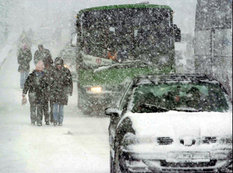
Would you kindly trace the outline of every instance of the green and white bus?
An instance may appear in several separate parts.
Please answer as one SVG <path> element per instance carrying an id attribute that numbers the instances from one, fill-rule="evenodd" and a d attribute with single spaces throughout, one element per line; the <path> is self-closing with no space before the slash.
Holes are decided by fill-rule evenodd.
<path id="1" fill-rule="evenodd" d="M 169 6 L 163 5 L 141 4 L 129 4 L 125 5 L 117 5 L 96 7 L 81 10 L 77 15 L 77 21 L 76 25 L 78 53 L 76 61 L 77 65 L 78 81 L 78 105 L 81 110 L 86 113 L 95 112 L 93 113 L 101 112 L 105 108 L 113 105 L 121 94 L 122 90 L 129 79 L 139 75 L 169 73 L 175 71 L 175 66 L 174 53 L 175 55 L 174 44 L 175 41 L 180 41 L 180 30 L 177 26 L 173 24 L 173 11 Z"/>

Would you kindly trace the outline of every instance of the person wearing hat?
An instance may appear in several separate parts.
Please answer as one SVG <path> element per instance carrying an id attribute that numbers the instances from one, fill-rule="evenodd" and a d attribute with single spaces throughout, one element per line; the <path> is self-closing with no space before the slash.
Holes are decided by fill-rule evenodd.
<path id="1" fill-rule="evenodd" d="M 40 60 L 45 61 L 45 60 L 51 62 L 49 63 L 53 63 L 52 57 L 50 52 L 49 50 L 44 48 L 42 44 L 39 44 L 38 47 L 38 51 L 37 49 L 34 55 L 34 64 L 36 65 Z"/>
<path id="2" fill-rule="evenodd" d="M 51 76 L 51 80 L 52 78 L 50 89 L 51 87 L 51 94 L 50 99 L 53 105 L 53 110 L 54 126 L 58 125 L 61 126 L 62 126 L 63 122 L 64 112 L 64 105 L 67 105 L 68 103 L 68 95 L 72 96 L 73 87 L 72 76 L 70 71 L 68 68 L 64 67 L 64 62 L 62 58 L 61 57 L 57 57 L 54 62 L 55 68 Z"/>
<path id="3" fill-rule="evenodd" d="M 30 68 L 30 62 L 32 59 L 32 54 L 30 48 L 26 45 L 28 44 L 24 44 L 22 48 L 19 49 L 17 58 L 18 62 L 19 65 L 18 70 L 20 73 L 20 88 L 23 89 L 24 84 L 29 74 Z"/>
<path id="4" fill-rule="evenodd" d="M 31 124 L 34 125 L 35 125 L 36 122 L 38 126 L 42 126 L 42 119 L 43 107 L 45 100 L 46 100 L 45 95 L 48 89 L 48 84 L 45 75 L 44 69 L 44 65 L 43 61 L 38 61 L 38 63 L 36 65 L 36 69 L 31 73 L 29 75 L 24 85 L 23 93 L 22 96 L 24 101 L 27 93 L 28 93 L 30 105 L 30 112 Z"/>

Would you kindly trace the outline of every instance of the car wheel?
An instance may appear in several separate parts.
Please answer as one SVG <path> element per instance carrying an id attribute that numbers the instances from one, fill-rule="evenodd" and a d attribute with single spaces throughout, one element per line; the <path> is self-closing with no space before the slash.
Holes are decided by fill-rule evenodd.
<path id="1" fill-rule="evenodd" d="M 116 154 L 115 163 L 114 167 L 115 166 L 114 170 L 116 171 L 113 173 L 129 173 L 128 169 L 123 165 L 125 164 L 124 161 L 125 163 L 124 157 L 123 157 L 120 149 L 117 149 Z"/>
<path id="2" fill-rule="evenodd" d="M 110 151 L 110 173 L 114 173 L 114 160 Z"/>

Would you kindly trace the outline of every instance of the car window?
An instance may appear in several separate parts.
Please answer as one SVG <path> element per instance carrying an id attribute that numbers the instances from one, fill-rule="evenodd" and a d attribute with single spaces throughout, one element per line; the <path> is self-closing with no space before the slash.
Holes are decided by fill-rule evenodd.
<path id="1" fill-rule="evenodd" d="M 155 84 L 140 85 L 136 90 L 134 94 L 133 103 L 133 107 L 132 112 L 161 112 L 170 110 L 191 111 L 206 111 L 223 112 L 228 110 L 229 108 L 228 104 L 223 91 L 218 85 L 214 84 L 204 83 L 206 84 L 181 84 L 174 83 L 170 84 L 165 84 L 153 85 Z"/>

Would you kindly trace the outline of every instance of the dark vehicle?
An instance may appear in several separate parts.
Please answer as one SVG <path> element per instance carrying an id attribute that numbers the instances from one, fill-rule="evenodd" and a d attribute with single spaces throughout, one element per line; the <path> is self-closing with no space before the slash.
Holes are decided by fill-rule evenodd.
<path id="1" fill-rule="evenodd" d="M 195 64 L 196 72 L 206 74 L 211 75 L 219 81 L 226 89 L 232 99 L 232 0 L 197 0 L 196 10 L 195 29 L 195 41 L 194 48 L 195 60 Z"/>
<path id="2" fill-rule="evenodd" d="M 116 107 L 106 109 L 105 114 L 110 116 L 109 134 L 110 150 L 110 165 L 112 173 L 155 172 L 199 172 L 232 172 L 232 106 L 228 96 L 221 84 L 215 80 L 205 76 L 195 75 L 163 75 L 161 76 L 151 76 L 139 77 L 130 83 Z"/>
<path id="3" fill-rule="evenodd" d="M 79 49 L 79 53 L 77 57 L 78 87 L 78 107 L 84 112 L 104 112 L 103 107 L 113 104 L 120 93 L 119 88 L 124 87 L 124 82 L 127 77 L 132 78 L 139 75 L 146 74 L 167 74 L 175 71 L 175 67 L 174 54 L 175 54 L 174 43 L 180 40 L 180 30 L 177 26 L 173 24 L 173 11 L 169 6 L 150 4 L 127 4 L 123 5 L 115 5 L 90 8 L 81 10 L 77 16 L 77 46 Z M 125 63 L 132 64 L 129 68 L 120 65 Z M 119 64 L 118 68 L 104 68 L 110 66 Z M 152 65 L 142 67 L 145 62 Z M 103 66 L 102 70 L 95 70 Z"/>

